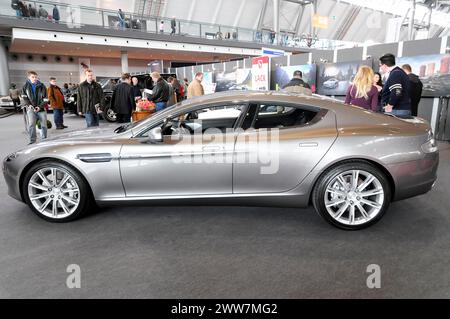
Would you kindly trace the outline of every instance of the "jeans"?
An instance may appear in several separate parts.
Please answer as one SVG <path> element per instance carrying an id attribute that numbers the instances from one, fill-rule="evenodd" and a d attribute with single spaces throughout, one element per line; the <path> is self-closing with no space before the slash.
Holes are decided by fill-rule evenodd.
<path id="1" fill-rule="evenodd" d="M 87 122 L 87 127 L 90 127 L 99 126 L 99 117 L 97 113 L 87 112 L 85 114 L 86 124 Z"/>
<path id="2" fill-rule="evenodd" d="M 22 17 L 23 15 L 22 16 L 22 11 L 20 10 L 16 10 L 16 16 L 18 17 Z"/>
<path id="3" fill-rule="evenodd" d="M 159 102 L 155 103 L 156 105 L 156 112 L 163 110 L 165 107 L 166 109 L 167 103 L 168 102 Z"/>
<path id="4" fill-rule="evenodd" d="M 29 108 L 27 111 L 27 116 L 29 127 L 28 126 L 28 131 L 30 138 L 30 143 L 35 143 L 37 138 L 36 131 L 36 123 L 38 118 L 41 124 L 41 135 L 42 139 L 48 138 L 47 137 L 47 115 L 46 111 L 36 112 L 35 112 L 33 108 Z"/>
<path id="5" fill-rule="evenodd" d="M 120 20 L 119 23 L 121 31 L 122 30 L 126 29 L 125 28 L 125 21 L 124 20 Z"/>
<path id="6" fill-rule="evenodd" d="M 399 110 L 393 109 L 391 113 L 393 115 L 399 117 L 407 117 L 411 116 L 411 110 Z"/>
<path id="7" fill-rule="evenodd" d="M 63 125 L 63 114 L 64 110 L 62 109 L 53 109 L 54 120 L 56 127 L 62 127 Z"/>

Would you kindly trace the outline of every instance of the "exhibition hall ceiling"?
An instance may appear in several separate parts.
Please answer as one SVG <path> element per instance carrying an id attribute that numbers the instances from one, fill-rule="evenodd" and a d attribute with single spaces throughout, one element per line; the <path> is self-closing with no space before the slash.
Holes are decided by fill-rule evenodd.
<path id="1" fill-rule="evenodd" d="M 42 43 L 41 41 L 23 40 L 16 39 L 11 45 L 10 52 L 15 53 L 45 54 L 54 55 L 80 56 L 93 57 L 118 58 L 121 56 L 121 47 L 98 45 L 73 44 L 61 42 L 56 42 Z M 227 61 L 231 59 L 244 58 L 236 55 L 221 54 L 217 53 L 198 52 L 194 53 L 179 51 L 154 49 L 140 48 L 127 48 L 128 55 L 129 59 L 161 59 L 175 61 L 201 61 L 205 62 L 220 61 Z"/>

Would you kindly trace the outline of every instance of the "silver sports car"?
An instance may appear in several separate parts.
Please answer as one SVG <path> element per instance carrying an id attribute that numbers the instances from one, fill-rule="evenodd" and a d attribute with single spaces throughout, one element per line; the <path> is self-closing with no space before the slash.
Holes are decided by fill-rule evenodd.
<path id="1" fill-rule="evenodd" d="M 93 129 L 65 134 L 11 154 L 4 159 L 3 171 L 11 196 L 26 203 L 38 216 L 53 222 L 71 221 L 92 210 L 98 205 L 126 204 L 212 204 L 299 207 L 313 205 L 318 213 L 332 225 L 349 230 L 361 229 L 377 222 L 387 210 L 391 201 L 413 197 L 428 192 L 434 184 L 439 160 L 438 150 L 429 125 L 420 118 L 402 119 L 346 105 L 339 101 L 318 96 L 307 96 L 270 92 L 235 92 L 220 93 L 188 100 L 157 113 L 149 118 L 112 129 Z"/>

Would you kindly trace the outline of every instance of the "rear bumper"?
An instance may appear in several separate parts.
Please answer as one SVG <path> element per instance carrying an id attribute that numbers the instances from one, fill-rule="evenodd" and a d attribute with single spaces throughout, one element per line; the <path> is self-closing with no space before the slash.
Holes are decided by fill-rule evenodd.
<path id="1" fill-rule="evenodd" d="M 437 178 L 437 171 L 439 163 L 439 152 L 426 154 L 422 159 L 418 160 L 394 164 L 389 165 L 388 168 L 392 175 L 395 183 L 395 192 L 393 200 L 400 200 L 416 196 L 427 193 L 432 189 Z"/>

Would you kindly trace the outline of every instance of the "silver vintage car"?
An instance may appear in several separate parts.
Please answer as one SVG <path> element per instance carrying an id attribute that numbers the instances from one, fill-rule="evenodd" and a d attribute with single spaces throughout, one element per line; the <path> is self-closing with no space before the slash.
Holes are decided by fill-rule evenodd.
<path id="1" fill-rule="evenodd" d="M 48 221 L 57 222 L 71 221 L 100 206 L 118 204 L 195 204 L 203 205 L 220 204 L 291 207 L 305 207 L 312 204 L 317 212 L 330 224 L 346 230 L 360 229 L 376 223 L 388 209 L 390 202 L 423 194 L 431 190 L 436 179 L 439 156 L 437 147 L 429 124 L 420 118 L 402 119 L 346 105 L 339 101 L 319 96 L 304 96 L 274 92 L 235 91 L 215 94 L 188 100 L 157 113 L 146 119 L 121 126 L 116 129 L 93 129 L 69 133 L 28 147 L 5 157 L 3 171 L 11 196 L 26 203 L 39 216 Z"/>

